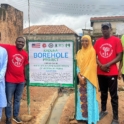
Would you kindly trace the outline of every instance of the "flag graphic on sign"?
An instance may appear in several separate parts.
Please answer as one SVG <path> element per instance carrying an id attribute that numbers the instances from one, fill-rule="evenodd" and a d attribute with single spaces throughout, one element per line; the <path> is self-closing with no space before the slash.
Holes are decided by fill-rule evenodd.
<path id="1" fill-rule="evenodd" d="M 40 48 L 40 43 L 33 43 L 32 46 L 32 48 Z"/>

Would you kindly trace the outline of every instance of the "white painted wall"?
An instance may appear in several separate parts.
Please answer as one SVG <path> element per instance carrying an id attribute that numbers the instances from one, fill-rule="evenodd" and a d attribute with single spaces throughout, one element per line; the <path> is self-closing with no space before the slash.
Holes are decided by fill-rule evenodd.
<path id="1" fill-rule="evenodd" d="M 101 33 L 101 24 L 104 22 L 94 22 L 93 27 L 93 34 L 97 33 Z M 124 23 L 123 21 L 117 21 L 115 22 L 110 22 L 112 26 L 113 32 L 114 33 L 116 33 L 117 25 L 119 25 L 123 23 Z M 122 28 L 124 28 L 123 26 Z"/>

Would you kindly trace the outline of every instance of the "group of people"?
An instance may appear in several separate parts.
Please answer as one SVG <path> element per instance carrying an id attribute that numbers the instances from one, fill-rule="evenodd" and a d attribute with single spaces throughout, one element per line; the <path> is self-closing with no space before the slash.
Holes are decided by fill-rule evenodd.
<path id="1" fill-rule="evenodd" d="M 81 39 L 82 47 L 77 53 L 76 60 L 77 58 L 77 75 L 79 79 L 79 83 L 77 87 L 77 93 L 76 116 L 76 120 L 85 121 L 89 124 L 97 124 L 97 122 L 103 118 L 108 114 L 106 105 L 108 96 L 108 91 L 110 92 L 112 109 L 113 111 L 113 119 L 111 124 L 119 124 L 118 117 L 118 97 L 117 90 L 118 84 L 117 79 L 121 77 L 121 71 L 122 69 L 122 76 L 124 80 L 123 58 L 124 59 L 123 49 L 124 45 L 124 35 L 121 40 L 116 37 L 111 35 L 112 28 L 110 22 L 106 22 L 101 25 L 101 30 L 103 34 L 103 37 L 99 38 L 93 47 L 92 42 L 90 35 L 84 35 Z M 12 124 L 12 116 L 14 121 L 18 123 L 23 123 L 19 117 L 20 102 L 22 94 L 26 79 L 26 73 L 25 71 L 28 64 L 29 64 L 28 59 L 28 55 L 23 48 L 26 42 L 24 37 L 18 37 L 15 42 L 15 45 L 0 44 L 0 121 L 2 117 L 2 111 L 5 106 L 6 124 Z M 101 112 L 99 112 L 98 95 L 99 89 L 101 93 Z M 115 63 L 120 62 L 119 69 Z M 13 105 L 13 112 L 12 109 L 12 103 Z M 12 101 L 13 98 L 13 103 Z"/>
<path id="2" fill-rule="evenodd" d="M 77 74 L 79 81 L 79 83 L 77 87 L 77 95 L 76 116 L 76 120 L 80 120 L 87 121 L 88 124 L 95 124 L 103 118 L 108 114 L 106 104 L 107 106 L 108 91 L 110 92 L 112 109 L 113 111 L 113 118 L 111 124 L 119 124 L 118 115 L 118 95 L 117 91 L 118 85 L 117 79 L 121 77 L 121 74 L 124 80 L 124 69 L 123 62 L 124 56 L 123 52 L 124 42 L 124 34 L 121 39 L 111 35 L 112 27 L 110 22 L 106 22 L 101 25 L 101 29 L 103 36 L 104 37 L 99 38 L 95 43 L 93 47 L 92 44 L 91 36 L 85 35 L 81 38 L 82 47 L 77 53 L 76 60 L 77 58 Z M 99 113 L 98 96 L 98 91 L 100 91 L 101 95 L 101 110 Z M 116 64 L 116 63 L 120 61 L 119 70 Z"/>
<path id="3" fill-rule="evenodd" d="M 26 51 L 24 50 L 23 49 L 24 46 L 26 41 L 24 37 L 18 37 L 15 42 L 15 45 L 1 44 L 0 45 L 0 121 L 2 117 L 2 112 L 3 108 L 5 108 L 6 122 L 6 124 L 12 124 L 12 118 L 13 116 L 13 120 L 17 123 L 22 123 L 21 119 L 19 117 L 20 102 L 24 86 L 25 86 L 26 74 L 26 68 L 29 62 L 28 61 L 28 55 Z M 13 108 L 12 106 L 13 104 Z"/>

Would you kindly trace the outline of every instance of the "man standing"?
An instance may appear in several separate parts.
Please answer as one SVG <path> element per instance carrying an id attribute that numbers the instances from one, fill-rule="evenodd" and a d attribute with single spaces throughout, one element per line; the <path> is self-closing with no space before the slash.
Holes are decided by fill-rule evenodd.
<path id="1" fill-rule="evenodd" d="M 101 29 L 102 31 L 103 37 L 97 40 L 94 46 L 94 47 L 96 51 L 97 56 L 98 70 L 97 69 L 98 75 L 99 85 L 101 93 L 101 106 L 100 119 L 102 119 L 108 112 L 106 111 L 106 107 L 108 95 L 108 90 L 109 90 L 111 98 L 111 102 L 113 111 L 113 119 L 111 123 L 112 124 L 119 124 L 118 117 L 118 101 L 117 88 L 118 84 L 117 82 L 118 70 L 116 64 L 118 62 L 122 59 L 122 47 L 120 39 L 114 36 L 111 36 L 111 29 L 112 31 L 111 23 L 107 22 L 106 22 L 101 25 Z"/>
<path id="2" fill-rule="evenodd" d="M 25 40 L 23 37 L 18 37 L 15 42 L 16 45 L 15 46 L 11 45 L 0 44 L 3 47 L 7 50 L 8 54 L 8 65 L 6 73 L 6 91 L 7 103 L 7 107 L 5 109 L 6 120 L 6 124 L 11 124 L 11 117 L 13 113 L 13 115 L 13 120 L 18 123 L 22 123 L 22 122 L 18 116 L 19 115 L 20 103 L 21 98 L 23 90 L 25 83 L 25 68 L 28 63 L 28 54 L 23 49 L 24 46 L 26 41 Z M 13 108 L 13 112 L 12 111 L 12 99 L 14 95 Z"/>
<path id="3" fill-rule="evenodd" d="M 4 48 L 0 47 L 0 120 L 1 122 L 2 114 L 2 110 L 5 106 L 6 107 L 7 104 L 5 90 L 5 74 L 7 66 L 8 57 L 7 52 Z"/>

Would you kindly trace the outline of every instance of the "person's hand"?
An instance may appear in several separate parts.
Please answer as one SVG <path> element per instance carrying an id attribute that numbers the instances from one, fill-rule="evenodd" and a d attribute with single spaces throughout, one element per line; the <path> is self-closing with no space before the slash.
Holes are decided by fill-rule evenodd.
<path id="1" fill-rule="evenodd" d="M 86 79 L 82 77 L 80 77 L 79 80 L 80 84 L 82 84 L 86 83 Z"/>
<path id="2" fill-rule="evenodd" d="M 25 82 L 24 87 L 26 87 L 27 86 L 27 82 Z"/>
<path id="3" fill-rule="evenodd" d="M 119 71 L 118 78 L 120 81 L 122 76 L 122 75 L 121 71 Z"/>
<path id="4" fill-rule="evenodd" d="M 102 71 L 107 72 L 111 71 L 110 70 L 110 68 L 109 64 L 104 64 L 106 65 L 101 65 L 100 67 Z"/>
<path id="5" fill-rule="evenodd" d="M 25 78 L 25 83 L 24 87 L 27 86 L 27 78 Z"/>

